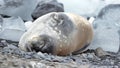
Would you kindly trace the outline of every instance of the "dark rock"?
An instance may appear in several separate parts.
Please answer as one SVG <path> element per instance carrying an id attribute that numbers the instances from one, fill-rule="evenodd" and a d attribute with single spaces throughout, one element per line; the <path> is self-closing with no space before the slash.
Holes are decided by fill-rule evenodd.
<path id="1" fill-rule="evenodd" d="M 95 55 L 99 57 L 102 57 L 110 55 L 110 54 L 105 51 L 101 48 L 100 47 L 95 50 Z"/>
<path id="2" fill-rule="evenodd" d="M 0 47 L 4 47 L 8 46 L 8 42 L 7 44 L 6 40 L 1 40 L 0 43 Z"/>
<path id="3" fill-rule="evenodd" d="M 32 17 L 35 19 L 45 14 L 52 12 L 64 12 L 64 8 L 62 3 L 57 2 L 57 0 L 41 0 L 32 14 Z"/>
<path id="4" fill-rule="evenodd" d="M 7 54 L 7 53 L 11 54 L 15 54 L 15 53 L 19 54 L 19 51 L 17 50 L 19 50 L 16 46 L 12 45 L 7 45 L 9 46 L 5 47 L 2 49 L 2 53 Z"/>

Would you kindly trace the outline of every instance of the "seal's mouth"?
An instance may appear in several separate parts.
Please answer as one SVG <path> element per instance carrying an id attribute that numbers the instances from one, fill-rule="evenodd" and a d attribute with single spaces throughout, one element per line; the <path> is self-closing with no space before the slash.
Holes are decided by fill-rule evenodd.
<path id="1" fill-rule="evenodd" d="M 49 53 L 53 54 L 54 48 L 54 44 L 51 37 L 46 35 L 41 35 L 38 37 L 36 37 L 32 39 L 31 46 L 32 44 L 31 50 L 36 52 Z"/>

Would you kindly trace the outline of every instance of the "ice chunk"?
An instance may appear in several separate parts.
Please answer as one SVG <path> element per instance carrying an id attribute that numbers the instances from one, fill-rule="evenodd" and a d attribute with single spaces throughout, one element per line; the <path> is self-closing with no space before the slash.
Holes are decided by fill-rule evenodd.
<path id="1" fill-rule="evenodd" d="M 32 19 L 31 15 L 34 10 L 36 7 L 38 3 L 38 1 L 36 0 L 0 0 L 0 14 L 6 15 L 9 16 L 19 16 L 24 20 L 32 20 Z"/>
<path id="2" fill-rule="evenodd" d="M 32 26 L 33 22 L 31 21 L 27 21 L 26 23 L 25 21 L 25 26 L 27 29 L 27 30 Z"/>
<path id="3" fill-rule="evenodd" d="M 100 47 L 104 49 L 103 50 L 107 51 L 116 52 L 119 50 L 120 40 L 120 31 L 119 33 L 120 29 L 120 11 L 119 13 L 120 9 L 120 4 L 111 4 L 107 6 L 101 10 L 101 11 L 94 22 L 93 21 L 94 31 L 94 37 L 93 41 L 90 46 L 90 48 L 94 48 L 93 49 Z"/>
<path id="4" fill-rule="evenodd" d="M 62 3 L 63 3 L 64 7 L 66 12 L 70 12 L 75 13 L 81 15 L 85 17 L 97 16 L 98 12 L 99 13 L 102 8 L 109 4 L 120 4 L 120 0 L 57 0 Z"/>
<path id="5" fill-rule="evenodd" d="M 92 24 L 94 22 L 95 18 L 94 17 L 90 17 L 90 19 L 88 21 Z"/>
<path id="6" fill-rule="evenodd" d="M 107 5 L 110 4 L 120 4 L 120 0 L 105 0 L 105 2 Z"/>
<path id="7" fill-rule="evenodd" d="M 14 41 L 19 41 L 19 40 L 21 36 L 26 30 L 23 20 L 19 17 L 12 17 L 10 18 L 3 18 L 3 22 L 2 22 L 1 26 L 0 30 L 1 28 L 0 33 L 0 39 L 4 39 Z"/>
<path id="8" fill-rule="evenodd" d="M 1 30 L 3 22 L 3 19 L 1 15 L 0 17 L 0 30 Z"/>
<path id="9" fill-rule="evenodd" d="M 57 0 L 62 3 L 63 3 L 64 7 L 66 12 L 70 12 L 74 13 L 87 17 L 95 16 L 103 6 L 104 5 L 104 1 L 100 0 L 70 0 L 72 1 L 68 0 Z"/>

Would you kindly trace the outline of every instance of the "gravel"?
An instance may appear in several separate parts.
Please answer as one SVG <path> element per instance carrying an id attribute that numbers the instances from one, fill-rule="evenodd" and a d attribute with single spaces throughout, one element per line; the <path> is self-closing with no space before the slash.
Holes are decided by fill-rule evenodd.
<path id="1" fill-rule="evenodd" d="M 54 68 L 58 67 L 56 68 L 120 68 L 120 55 L 116 53 L 106 52 L 105 51 L 102 52 L 102 51 L 99 47 L 99 49 L 98 50 L 93 50 L 91 51 L 89 50 L 81 54 L 76 55 L 60 56 L 53 55 L 45 53 L 37 52 L 39 53 L 33 52 L 25 52 L 20 50 L 16 44 L 18 43 L 10 43 L 5 40 L 1 40 L 0 43 L 0 68 L 23 68 L 21 67 L 28 68 Z M 99 55 L 99 50 L 103 53 L 104 52 L 104 54 L 101 58 L 101 56 L 97 56 L 96 53 L 98 53 Z"/>

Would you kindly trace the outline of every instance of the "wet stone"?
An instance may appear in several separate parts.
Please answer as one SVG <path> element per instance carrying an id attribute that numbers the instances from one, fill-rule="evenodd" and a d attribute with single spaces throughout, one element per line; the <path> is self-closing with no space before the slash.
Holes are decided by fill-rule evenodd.
<path id="1" fill-rule="evenodd" d="M 99 57 L 103 57 L 111 55 L 105 51 L 101 48 L 100 47 L 95 50 L 95 55 Z"/>
<path id="2" fill-rule="evenodd" d="M 8 46 L 8 44 L 5 40 L 1 40 L 0 43 L 0 47 L 4 47 Z"/>
<path id="3" fill-rule="evenodd" d="M 36 19 L 41 16 L 51 12 L 64 12 L 64 7 L 62 3 L 57 2 L 57 0 L 40 0 L 39 3 L 34 11 L 33 10 L 32 16 L 35 20 Z"/>

